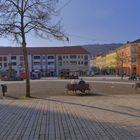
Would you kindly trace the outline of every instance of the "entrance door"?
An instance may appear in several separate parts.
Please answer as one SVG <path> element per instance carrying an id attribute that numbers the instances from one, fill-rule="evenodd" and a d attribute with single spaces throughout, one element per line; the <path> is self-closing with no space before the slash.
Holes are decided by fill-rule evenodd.
<path id="1" fill-rule="evenodd" d="M 133 74 L 136 75 L 136 67 L 134 67 L 133 70 Z"/>

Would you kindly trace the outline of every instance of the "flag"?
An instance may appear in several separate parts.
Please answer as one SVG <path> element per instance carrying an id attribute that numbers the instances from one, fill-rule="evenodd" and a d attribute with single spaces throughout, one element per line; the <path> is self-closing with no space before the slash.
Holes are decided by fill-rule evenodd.
<path id="1" fill-rule="evenodd" d="M 66 36 L 66 41 L 69 42 L 69 38 L 67 37 Z"/>

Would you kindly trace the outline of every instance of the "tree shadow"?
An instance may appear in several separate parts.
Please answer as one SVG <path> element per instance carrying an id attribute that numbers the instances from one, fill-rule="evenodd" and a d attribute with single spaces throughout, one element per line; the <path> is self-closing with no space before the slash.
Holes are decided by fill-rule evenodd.
<path id="1" fill-rule="evenodd" d="M 119 111 L 114 110 L 110 109 L 103 108 L 101 107 L 93 106 L 82 104 L 72 102 L 68 102 L 60 100 L 52 99 L 42 99 L 45 100 L 57 102 L 68 104 L 71 104 L 72 105 L 84 107 L 91 108 L 104 111 L 115 113 L 127 116 L 134 117 L 140 119 L 140 115 L 135 115 L 130 113 Z"/>
<path id="2" fill-rule="evenodd" d="M 126 125 L 124 126 L 123 124 L 114 122 L 110 122 L 109 117 L 107 121 L 102 119 L 106 116 L 98 116 L 96 113 L 95 115 L 96 109 L 100 109 L 102 108 L 93 107 L 94 110 L 89 110 L 86 108 L 79 108 L 79 105 L 81 106 L 81 104 L 77 104 L 70 103 L 49 99 L 45 100 L 39 99 L 34 100 L 0 100 L 0 121 L 0 135 L 0 139 L 6 140 L 9 139 L 19 140 L 26 139 L 34 140 L 36 139 L 40 140 L 43 139 L 54 140 L 65 140 L 69 139 L 73 140 L 74 139 L 81 140 L 96 139 L 100 140 L 105 139 L 109 140 L 111 139 L 116 140 L 135 139 L 135 140 L 140 138 L 140 131 L 138 131 L 140 128 L 134 127 L 136 126 Z M 108 111 L 110 110 L 105 110 Z"/>
<path id="3" fill-rule="evenodd" d="M 92 92 L 83 92 L 85 93 L 81 92 L 76 92 L 68 91 L 70 92 L 65 92 L 65 95 L 68 96 L 79 96 L 84 97 L 87 96 L 85 97 L 92 96 L 105 96 L 105 94 Z"/>
<path id="4" fill-rule="evenodd" d="M 137 108 L 137 109 L 133 107 L 131 107 L 119 105 L 119 107 L 130 112 L 135 112 L 140 114 L 140 109 Z"/>
<path id="5" fill-rule="evenodd" d="M 136 109 L 124 106 L 120 106 L 120 107 L 125 109 L 127 111 L 129 112 L 124 112 L 116 110 L 109 109 L 96 106 L 83 104 L 76 103 L 74 102 L 64 101 L 56 99 L 43 98 L 37 97 L 33 97 L 31 98 L 30 98 L 27 100 L 32 99 L 39 99 L 51 101 L 55 102 L 68 104 L 78 106 L 84 107 L 91 108 L 99 110 L 101 110 L 105 111 L 119 114 L 132 117 L 136 117 L 136 118 L 140 119 L 140 115 L 137 115 L 136 115 L 131 112 L 134 112 L 135 109 L 135 113 L 137 110 L 137 114 L 139 114 L 140 109 L 139 111 L 139 109 Z M 97 94 L 90 93 L 86 95 L 87 94 L 80 94 L 82 93 L 74 94 L 74 93 L 71 95 L 71 94 L 67 96 L 75 96 L 80 97 L 100 96 L 107 96 L 109 95 Z M 15 97 L 11 96 L 7 95 L 9 96 L 5 96 L 12 99 L 14 99 L 19 100 L 19 97 Z M 131 109 L 131 111 L 128 111 L 129 110 Z M 24 100 L 26 100 L 25 98 Z"/>

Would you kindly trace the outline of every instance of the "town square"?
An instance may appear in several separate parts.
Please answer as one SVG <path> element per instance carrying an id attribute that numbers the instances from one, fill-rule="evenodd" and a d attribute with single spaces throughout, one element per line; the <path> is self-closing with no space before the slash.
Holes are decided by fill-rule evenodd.
<path id="1" fill-rule="evenodd" d="M 0 0 L 0 140 L 140 140 L 140 30 L 139 32 L 140 19 L 139 8 L 140 0 L 121 0 Z"/>

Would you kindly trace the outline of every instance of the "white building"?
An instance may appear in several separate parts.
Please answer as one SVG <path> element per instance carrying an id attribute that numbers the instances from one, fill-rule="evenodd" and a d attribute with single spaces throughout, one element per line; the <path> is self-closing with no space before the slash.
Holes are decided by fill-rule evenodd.
<path id="1" fill-rule="evenodd" d="M 68 69 L 71 71 L 78 71 L 80 75 L 87 74 L 89 69 L 89 53 L 83 48 L 79 46 L 72 46 L 70 47 L 31 47 L 27 49 L 28 51 L 28 60 L 30 72 L 37 71 L 41 71 L 43 76 L 55 76 L 59 75 L 60 71 L 61 71 L 64 69 Z M 12 64 L 12 70 L 13 68 L 16 72 L 18 76 L 22 70 L 23 72 L 24 70 L 24 61 L 23 57 L 22 48 L 20 47 L 0 47 L 0 65 L 1 71 L 5 71 L 9 68 L 9 64 Z"/>
<path id="2" fill-rule="evenodd" d="M 95 57 L 93 56 L 91 56 L 89 63 L 89 71 L 90 75 L 94 75 L 94 69 L 96 64 Z"/>

